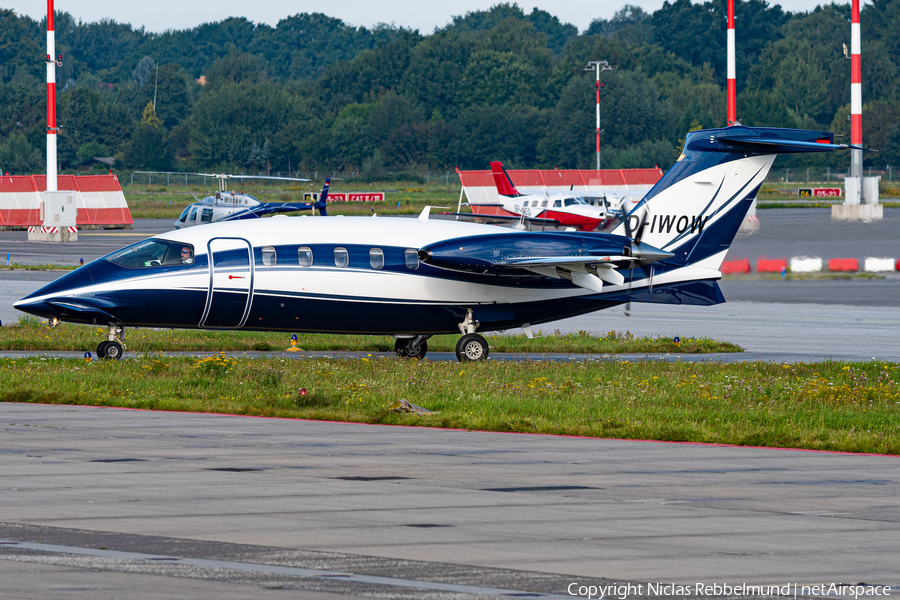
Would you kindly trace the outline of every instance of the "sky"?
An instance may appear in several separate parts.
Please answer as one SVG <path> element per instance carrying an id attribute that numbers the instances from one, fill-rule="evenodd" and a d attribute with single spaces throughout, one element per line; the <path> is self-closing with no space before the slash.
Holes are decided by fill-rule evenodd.
<path id="1" fill-rule="evenodd" d="M 457 0 L 448 3 L 418 0 L 383 0 L 376 2 L 357 0 L 331 0 L 327 3 L 304 0 L 267 0 L 258 4 L 244 0 L 217 0 L 213 3 L 178 0 L 155 0 L 151 2 L 110 2 L 106 0 L 55 0 L 55 10 L 68 12 L 86 23 L 108 18 L 153 32 L 159 32 L 169 29 L 189 29 L 206 22 L 220 21 L 229 17 L 242 16 L 256 23 L 264 23 L 274 26 L 283 18 L 299 13 L 319 12 L 338 18 L 351 25 L 370 27 L 381 22 L 419 30 L 422 34 L 430 34 L 435 28 L 445 26 L 454 16 L 489 8 L 501 0 Z M 623 0 L 619 1 L 575 0 L 545 0 L 539 7 L 584 31 L 596 17 L 610 19 L 619 7 L 627 3 L 638 5 L 650 13 L 662 7 L 663 0 Z M 13 9 L 18 14 L 41 20 L 46 14 L 46 3 L 40 0 L 0 0 L 0 8 Z M 770 4 L 780 4 L 785 10 L 793 12 L 813 10 L 816 5 L 828 2 L 821 0 L 785 0 L 778 2 L 770 0 Z M 527 14 L 535 7 L 534 0 L 516 2 Z"/>

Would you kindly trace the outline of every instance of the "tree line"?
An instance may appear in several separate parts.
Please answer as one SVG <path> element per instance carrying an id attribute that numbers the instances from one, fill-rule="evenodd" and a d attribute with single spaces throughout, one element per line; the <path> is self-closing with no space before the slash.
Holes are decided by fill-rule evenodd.
<path id="1" fill-rule="evenodd" d="M 322 14 L 297 14 L 272 27 L 237 18 L 159 34 L 109 20 L 83 24 L 64 11 L 56 14 L 56 45 L 64 60 L 58 72 L 59 160 L 63 169 L 74 169 L 96 157 L 115 157 L 116 167 L 153 170 L 356 171 L 373 176 L 404 169 L 485 168 L 491 159 L 515 168 L 594 168 L 595 73 L 583 70 L 589 60 L 607 60 L 614 70 L 602 73 L 601 114 L 604 168 L 670 167 L 688 130 L 725 125 L 726 0 L 668 0 L 653 14 L 626 3 L 611 19 L 596 18 L 584 32 L 535 7 L 530 13 L 509 2 L 456 17 L 430 34 L 392 26 L 354 27 Z M 738 117 L 743 124 L 832 130 L 849 138 L 850 61 L 843 54 L 850 43 L 849 4 L 830 4 L 794 14 L 763 0 L 736 0 Z M 0 169 L 16 174 L 43 171 L 46 105 L 43 57 L 44 23 L 0 9 Z M 866 167 L 900 163 L 900 0 L 871 0 L 862 10 L 864 142 L 881 152 L 865 154 Z M 846 168 L 847 154 L 791 157 L 781 165 Z"/>

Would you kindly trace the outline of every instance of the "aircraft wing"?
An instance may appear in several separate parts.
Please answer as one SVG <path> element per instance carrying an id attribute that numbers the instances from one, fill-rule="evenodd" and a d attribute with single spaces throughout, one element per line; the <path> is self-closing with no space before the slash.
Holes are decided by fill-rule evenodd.
<path id="1" fill-rule="evenodd" d="M 552 226 L 560 226 L 559 220 L 531 217 L 525 217 L 509 215 L 485 215 L 473 213 L 441 213 L 439 214 L 454 216 L 462 218 L 463 220 L 482 221 L 509 222 L 517 222 L 526 221 L 535 225 Z"/>
<path id="2" fill-rule="evenodd" d="M 627 267 L 637 260 L 633 257 L 623 256 L 598 256 L 578 257 L 557 256 L 553 257 L 536 257 L 508 260 L 495 263 L 498 268 L 525 269 L 537 274 L 570 280 L 578 286 L 598 292 L 602 291 L 603 282 L 615 285 L 623 285 L 625 281 L 624 275 L 615 269 L 622 267 Z"/>

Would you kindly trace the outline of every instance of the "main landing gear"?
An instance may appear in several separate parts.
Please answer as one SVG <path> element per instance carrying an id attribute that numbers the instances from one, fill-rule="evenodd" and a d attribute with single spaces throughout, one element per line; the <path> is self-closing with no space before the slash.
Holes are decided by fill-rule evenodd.
<path id="1" fill-rule="evenodd" d="M 489 347 L 485 338 L 475 332 L 479 324 L 474 318 L 472 309 L 468 309 L 464 320 L 458 326 L 462 335 L 455 348 L 456 357 L 461 362 L 485 360 L 489 355 Z M 424 358 L 427 352 L 427 341 L 432 335 L 419 335 L 406 338 L 398 338 L 395 343 L 395 352 L 402 358 Z"/>
<path id="2" fill-rule="evenodd" d="M 464 321 L 458 325 L 463 336 L 458 342 L 455 349 L 457 359 L 461 362 L 485 360 L 489 357 L 489 347 L 487 341 L 480 335 L 475 332 L 480 322 L 474 320 L 472 309 L 468 309 Z"/>
<path id="3" fill-rule="evenodd" d="M 102 359 L 119 360 L 122 356 L 126 347 L 124 343 L 124 325 L 120 323 L 110 323 L 108 326 L 107 340 L 100 343 L 97 348 L 97 356 Z"/>
<path id="4" fill-rule="evenodd" d="M 432 336 L 428 335 L 420 335 L 410 338 L 398 338 L 395 343 L 395 351 L 400 358 L 411 358 L 420 359 L 424 358 L 427 352 L 427 340 Z"/>

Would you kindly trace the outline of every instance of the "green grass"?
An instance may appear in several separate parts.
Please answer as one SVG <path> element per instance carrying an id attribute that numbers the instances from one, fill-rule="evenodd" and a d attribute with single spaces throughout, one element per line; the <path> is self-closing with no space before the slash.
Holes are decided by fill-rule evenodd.
<path id="1" fill-rule="evenodd" d="M 59 265 L 49 264 L 29 265 L 14 263 L 8 266 L 4 265 L 0 265 L 0 270 L 11 270 L 46 271 L 70 271 L 79 267 L 76 265 Z"/>
<path id="2" fill-rule="evenodd" d="M 563 335 L 557 332 L 530 340 L 521 335 L 486 335 L 491 350 L 497 352 L 578 353 L 708 353 L 741 352 L 742 348 L 731 343 L 708 339 L 683 339 L 676 345 L 671 338 L 636 338 L 628 332 L 620 333 L 612 331 L 600 337 L 583 332 Z M 284 351 L 291 347 L 290 334 L 263 332 L 148 329 L 133 328 L 126 331 L 126 344 L 130 352 L 193 351 Z M 13 325 L 0 328 L 0 350 L 39 351 L 93 351 L 104 338 L 106 329 L 102 327 L 64 323 L 53 329 L 34 317 L 25 317 Z M 307 351 L 393 351 L 395 339 L 387 336 L 300 334 L 298 346 Z M 459 335 L 441 335 L 428 340 L 429 351 L 454 351 Z"/>
<path id="3" fill-rule="evenodd" d="M 346 191 L 386 191 L 385 202 L 358 203 L 354 202 L 329 202 L 328 207 L 329 214 L 339 215 L 372 215 L 373 211 L 379 215 L 418 214 L 427 205 L 446 206 L 455 212 L 459 199 L 459 186 L 454 189 L 451 177 L 451 188 L 442 182 L 425 184 L 411 183 L 379 183 L 371 184 L 334 182 L 332 188 L 335 193 Z M 153 185 L 149 188 L 129 188 L 124 192 L 133 219 L 177 219 L 186 206 L 195 202 L 191 192 L 201 198 L 212 193 L 214 189 L 185 188 L 180 190 Z M 246 191 L 262 202 L 301 202 L 301 195 L 309 187 L 288 187 L 277 191 L 268 191 L 264 188 Z M 320 183 L 315 189 L 317 193 L 322 188 Z M 288 214 L 309 214 L 309 211 Z"/>
<path id="4" fill-rule="evenodd" d="M 464 364 L 384 358 L 287 360 L 278 358 L 234 359 L 219 355 L 203 358 L 146 356 L 111 362 L 35 358 L 0 361 L 0 401 L 113 406 L 158 410 L 190 411 L 483 430 L 559 434 L 609 438 L 644 439 L 900 454 L 900 364 L 879 362 L 800 364 L 739 363 L 731 364 L 646 361 L 490 362 Z M 389 404 L 403 398 L 437 413 L 424 416 L 392 413 Z"/>

